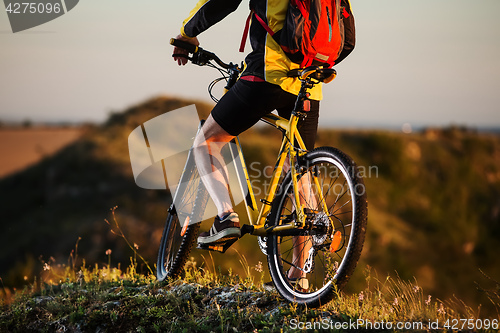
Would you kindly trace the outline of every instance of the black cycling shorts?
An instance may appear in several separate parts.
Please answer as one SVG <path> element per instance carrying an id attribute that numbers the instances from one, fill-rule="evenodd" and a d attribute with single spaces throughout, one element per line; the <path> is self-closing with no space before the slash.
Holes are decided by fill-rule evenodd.
<path id="1" fill-rule="evenodd" d="M 266 82 L 248 81 L 244 79 L 240 79 L 220 100 L 211 112 L 213 118 L 227 133 L 236 136 L 248 129 L 258 122 L 261 117 L 277 109 L 279 116 L 289 119 L 295 104 L 297 96 L 293 94 L 286 92 L 277 85 Z M 319 115 L 319 101 L 311 100 L 311 109 L 307 114 L 306 119 L 298 123 L 299 132 L 308 150 L 313 149 L 315 144 Z"/>

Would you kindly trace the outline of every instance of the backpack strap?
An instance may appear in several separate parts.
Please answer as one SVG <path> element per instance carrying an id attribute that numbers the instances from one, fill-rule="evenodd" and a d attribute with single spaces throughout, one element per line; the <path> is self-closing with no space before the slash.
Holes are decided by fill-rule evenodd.
<path id="1" fill-rule="evenodd" d="M 301 64 L 300 66 L 303 68 L 304 68 L 308 67 L 312 65 L 314 61 L 314 58 L 312 57 L 306 57 L 304 54 L 304 59 Z"/>
<path id="2" fill-rule="evenodd" d="M 274 36 L 275 32 L 274 33 L 271 29 L 263 19 L 255 13 L 255 16 L 257 20 L 266 31 L 272 36 Z"/>
<path id="3" fill-rule="evenodd" d="M 262 27 L 273 37 L 275 34 L 263 19 L 252 10 L 251 10 L 246 22 L 242 38 L 240 45 L 239 52 L 244 52 L 244 50 L 248 34 L 249 34 L 249 28 L 252 15 L 254 15 L 257 20 Z"/>
<path id="4" fill-rule="evenodd" d="M 309 17 L 309 13 L 307 10 L 303 1 L 291 0 L 290 3 L 291 5 L 295 5 L 299 10 L 304 18 L 308 18 Z"/>
<path id="5" fill-rule="evenodd" d="M 246 44 L 247 36 L 248 36 L 250 23 L 253 12 L 253 10 L 251 10 L 248 17 L 247 18 L 243 34 L 242 39 L 240 45 L 239 52 L 244 52 L 244 49 Z"/>

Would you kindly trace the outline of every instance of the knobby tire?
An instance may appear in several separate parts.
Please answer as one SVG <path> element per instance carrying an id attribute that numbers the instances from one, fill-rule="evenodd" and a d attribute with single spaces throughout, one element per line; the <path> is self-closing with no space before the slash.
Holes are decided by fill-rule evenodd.
<path id="1" fill-rule="evenodd" d="M 308 236 L 301 237 L 272 234 L 267 237 L 268 264 L 273 282 L 277 290 L 286 300 L 311 307 L 317 307 L 327 303 L 343 288 L 353 273 L 359 259 L 364 241 L 367 222 L 367 201 L 363 179 L 359 175 L 358 168 L 352 159 L 338 149 L 329 147 L 322 147 L 311 151 L 300 160 L 299 169 L 306 170 L 301 173 L 302 178 L 306 173 L 312 177 L 317 177 L 323 190 L 323 198 L 317 198 L 315 202 L 327 202 L 329 215 L 319 212 L 321 203 L 309 210 L 308 220 L 318 228 Z M 275 226 L 293 221 L 295 204 L 292 198 L 293 188 L 290 171 L 288 172 L 280 186 L 272 206 L 269 223 Z M 313 271 L 307 274 L 309 289 L 300 289 L 301 285 L 289 280 L 287 275 L 292 266 L 299 267 L 294 260 L 293 251 L 299 251 L 301 245 L 305 250 L 307 243 L 314 251 Z M 340 231 L 338 248 L 332 245 L 335 231 Z M 330 220 L 334 222 L 335 230 L 328 226 Z M 333 193 L 339 189 L 345 193 Z M 337 178 L 328 179 L 337 173 Z M 312 188 L 310 194 L 316 193 Z M 303 241 L 300 245 L 298 240 Z"/>

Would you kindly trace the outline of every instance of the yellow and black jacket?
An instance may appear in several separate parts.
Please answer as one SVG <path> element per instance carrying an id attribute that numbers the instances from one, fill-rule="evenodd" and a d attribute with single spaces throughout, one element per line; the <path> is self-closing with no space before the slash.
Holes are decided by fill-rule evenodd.
<path id="1" fill-rule="evenodd" d="M 252 19 L 256 24 L 250 24 L 250 42 L 252 50 L 245 58 L 245 70 L 243 75 L 254 75 L 279 86 L 284 90 L 297 95 L 300 88 L 300 82 L 296 79 L 288 78 L 286 75 L 289 70 L 299 68 L 298 64 L 291 62 L 278 44 L 257 21 Z M 242 0 L 200 0 L 189 16 L 183 23 L 181 34 L 185 37 L 195 37 L 215 24 L 237 9 Z M 257 15 L 265 20 L 271 31 L 279 31 L 283 26 L 289 2 L 282 0 L 250 0 L 250 6 Z M 344 50 L 341 54 L 337 63 L 346 57 L 354 47 L 354 30 L 346 29 Z M 322 100 L 321 85 L 317 85 L 311 91 L 311 99 Z M 348 13 L 352 15 L 349 1 L 345 1 Z"/>

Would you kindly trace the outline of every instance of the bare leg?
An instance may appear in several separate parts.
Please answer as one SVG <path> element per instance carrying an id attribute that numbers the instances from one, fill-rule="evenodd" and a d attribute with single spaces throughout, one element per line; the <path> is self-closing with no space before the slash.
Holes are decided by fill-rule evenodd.
<path id="1" fill-rule="evenodd" d="M 203 182 L 217 209 L 219 217 L 231 212 L 233 212 L 229 192 L 228 175 L 227 168 L 223 160 L 221 153 L 222 148 L 235 137 L 225 131 L 210 115 L 194 140 L 194 155 L 197 167 Z"/>
<path id="2" fill-rule="evenodd" d="M 290 267 L 288 278 L 294 278 L 305 277 L 306 274 L 295 267 L 305 268 L 304 267 L 305 262 L 308 257 L 312 244 L 312 240 L 310 236 L 297 236 L 293 238 L 293 262 L 295 266 Z M 315 209 L 317 204 L 316 198 L 312 192 L 310 174 L 306 173 L 298 182 L 298 186 L 300 199 L 300 204 L 309 209 Z M 289 168 L 288 162 L 287 164 L 286 162 L 285 169 Z M 293 202 L 295 201 L 292 195 Z"/>

